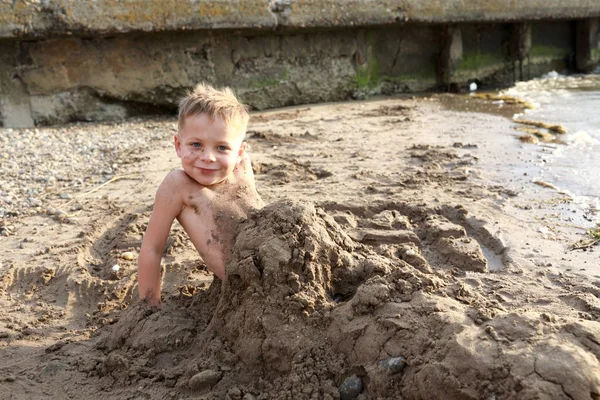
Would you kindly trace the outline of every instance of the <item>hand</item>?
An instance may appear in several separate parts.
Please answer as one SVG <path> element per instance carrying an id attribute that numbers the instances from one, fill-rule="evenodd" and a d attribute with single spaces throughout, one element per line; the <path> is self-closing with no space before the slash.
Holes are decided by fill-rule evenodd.
<path id="1" fill-rule="evenodd" d="M 243 156 L 234 169 L 233 174 L 233 178 L 236 185 L 243 187 L 247 194 L 253 199 L 251 202 L 255 208 L 262 208 L 265 204 L 256 190 L 254 175 L 249 154 L 244 152 Z"/>
<path id="2" fill-rule="evenodd" d="M 255 181 L 250 158 L 249 154 L 245 151 L 243 155 L 235 167 L 233 173 L 236 182 L 240 184 L 245 184 L 250 185 L 251 188 L 255 188 Z"/>

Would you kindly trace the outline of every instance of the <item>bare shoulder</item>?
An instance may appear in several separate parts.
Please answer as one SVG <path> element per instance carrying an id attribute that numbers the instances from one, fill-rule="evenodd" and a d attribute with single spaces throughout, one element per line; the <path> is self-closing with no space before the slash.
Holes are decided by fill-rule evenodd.
<path id="1" fill-rule="evenodd" d="M 179 193 L 183 193 L 188 191 L 190 185 L 193 181 L 183 170 L 177 169 L 169 172 L 165 177 L 159 187 L 158 192 L 163 192 L 175 195 Z"/>
<path id="2" fill-rule="evenodd" d="M 174 169 L 169 172 L 165 177 L 163 182 L 168 182 L 169 184 L 182 185 L 186 185 L 192 179 L 181 169 Z"/>
<path id="3" fill-rule="evenodd" d="M 186 197 L 184 195 L 188 190 L 187 188 L 189 184 L 187 181 L 189 179 L 183 170 L 173 170 L 166 175 L 157 190 L 156 195 L 156 201 L 163 199 L 169 203 L 182 201 L 180 200 Z"/>
<path id="4" fill-rule="evenodd" d="M 190 205 L 189 203 L 193 200 L 198 200 L 204 198 L 209 198 L 211 190 L 200 184 L 190 177 L 182 169 L 176 169 L 168 173 L 161 184 L 157 193 L 162 193 L 166 196 L 179 198 L 184 205 Z"/>

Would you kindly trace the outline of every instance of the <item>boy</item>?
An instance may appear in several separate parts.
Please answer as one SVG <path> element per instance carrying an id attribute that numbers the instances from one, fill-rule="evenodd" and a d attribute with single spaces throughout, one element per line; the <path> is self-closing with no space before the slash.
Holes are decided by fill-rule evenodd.
<path id="1" fill-rule="evenodd" d="M 160 304 L 161 280 L 160 263 L 172 223 L 176 218 L 186 232 L 209 269 L 220 279 L 224 279 L 227 256 L 231 249 L 237 224 L 245 218 L 250 208 L 261 208 L 263 203 L 255 188 L 254 178 L 244 139 L 249 116 L 245 106 L 240 103 L 229 88 L 217 89 L 201 83 L 179 102 L 178 131 L 174 138 L 175 148 L 183 169 L 172 170 L 165 178 L 157 190 L 154 207 L 143 240 L 138 263 L 138 281 L 140 298 L 153 306 Z"/>

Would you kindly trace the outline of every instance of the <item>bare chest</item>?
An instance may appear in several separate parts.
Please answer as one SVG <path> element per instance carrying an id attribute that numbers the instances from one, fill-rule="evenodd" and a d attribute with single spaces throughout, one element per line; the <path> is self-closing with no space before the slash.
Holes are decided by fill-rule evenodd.
<path id="1" fill-rule="evenodd" d="M 243 199 L 213 192 L 189 195 L 179 218 L 179 222 L 186 231 L 197 248 L 202 252 L 211 247 L 217 247 L 222 251 L 231 248 L 239 223 L 246 218 L 249 206 Z"/>

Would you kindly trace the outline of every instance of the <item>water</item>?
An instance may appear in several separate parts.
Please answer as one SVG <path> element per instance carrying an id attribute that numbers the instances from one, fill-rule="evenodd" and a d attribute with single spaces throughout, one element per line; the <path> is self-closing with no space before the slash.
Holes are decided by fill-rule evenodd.
<path id="1" fill-rule="evenodd" d="M 535 109 L 526 111 L 526 113 L 518 118 L 562 124 L 569 131 L 560 137 L 567 145 L 557 145 L 544 156 L 543 180 L 552 184 L 571 195 L 577 204 L 595 214 L 600 208 L 600 71 L 597 73 L 588 75 L 566 76 L 555 73 L 551 73 L 539 79 L 518 83 L 503 93 L 516 97 L 525 99 L 534 104 Z"/>

